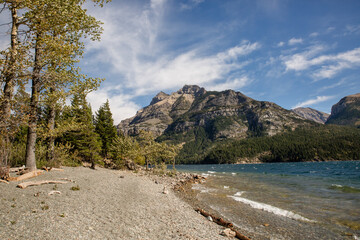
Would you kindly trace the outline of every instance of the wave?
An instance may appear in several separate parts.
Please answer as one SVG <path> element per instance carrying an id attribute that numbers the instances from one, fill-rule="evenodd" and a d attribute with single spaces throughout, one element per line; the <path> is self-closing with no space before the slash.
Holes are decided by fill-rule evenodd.
<path id="1" fill-rule="evenodd" d="M 337 184 L 333 184 L 328 188 L 331 190 L 335 190 L 340 191 L 344 193 L 360 193 L 360 189 L 353 187 L 349 186 L 345 186 Z"/>
<path id="2" fill-rule="evenodd" d="M 213 174 L 217 172 L 214 171 L 208 171 L 208 173 Z"/>
<path id="3" fill-rule="evenodd" d="M 254 201 L 241 197 L 241 195 L 245 192 L 238 192 L 233 196 L 228 196 L 234 199 L 236 201 L 244 203 L 250 205 L 252 208 L 259 209 L 281 216 L 287 217 L 295 220 L 299 220 L 307 222 L 311 222 L 315 223 L 316 221 L 306 218 L 300 215 L 290 211 L 282 209 L 266 204 Z"/>

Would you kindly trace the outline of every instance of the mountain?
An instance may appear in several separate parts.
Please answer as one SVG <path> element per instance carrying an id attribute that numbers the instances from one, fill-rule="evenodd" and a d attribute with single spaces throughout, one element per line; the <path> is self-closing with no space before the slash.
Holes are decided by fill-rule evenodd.
<path id="1" fill-rule="evenodd" d="M 183 134 L 200 127 L 205 128 L 208 133 L 213 140 L 221 138 L 244 138 L 250 135 L 274 135 L 289 129 L 294 129 L 299 125 L 304 124 L 304 118 L 271 102 L 257 101 L 233 90 L 228 90 L 220 92 L 209 91 L 194 85 L 185 85 L 183 88 L 169 95 L 163 92 L 158 93 L 152 100 L 150 105 L 138 111 L 134 117 L 122 121 L 117 127 L 128 135 L 135 135 L 141 130 L 151 131 L 157 136 L 164 135 Z"/>
<path id="2" fill-rule="evenodd" d="M 330 114 L 325 113 L 311 108 L 304 108 L 300 107 L 292 110 L 292 111 L 306 119 L 317 122 L 323 124 L 325 123 L 330 115 Z"/>
<path id="3" fill-rule="evenodd" d="M 331 114 L 326 123 L 327 124 L 347 125 L 360 127 L 360 93 L 355 94 L 347 96 L 341 99 L 339 102 L 332 106 Z"/>

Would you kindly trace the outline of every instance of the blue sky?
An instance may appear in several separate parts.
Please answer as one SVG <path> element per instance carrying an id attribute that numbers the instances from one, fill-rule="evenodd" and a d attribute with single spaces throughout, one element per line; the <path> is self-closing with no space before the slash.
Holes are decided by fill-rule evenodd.
<path id="1" fill-rule="evenodd" d="M 114 0 L 103 8 L 92 8 L 91 4 L 87 5 L 90 14 L 104 22 L 104 31 L 101 42 L 86 42 L 86 53 L 80 65 L 84 73 L 90 76 L 107 78 L 98 91 L 91 93 L 88 97 L 94 111 L 108 98 L 116 125 L 121 120 L 132 116 L 141 108 L 148 105 L 153 97 L 160 91 L 168 93 L 174 92 L 186 84 L 196 84 L 208 90 L 219 90 L 233 89 L 257 100 L 272 101 L 287 109 L 300 106 L 313 108 L 330 113 L 332 105 L 338 102 L 344 96 L 360 92 L 360 0 L 159 0 Z"/>

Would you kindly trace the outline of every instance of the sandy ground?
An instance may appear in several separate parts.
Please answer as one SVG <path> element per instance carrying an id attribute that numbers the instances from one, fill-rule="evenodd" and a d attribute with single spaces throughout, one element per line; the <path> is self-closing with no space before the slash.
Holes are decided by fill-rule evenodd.
<path id="1" fill-rule="evenodd" d="M 228 239 L 220 235 L 223 228 L 201 216 L 187 203 L 177 197 L 170 189 L 167 194 L 163 193 L 164 185 L 156 183 L 147 177 L 124 171 L 118 171 L 99 168 L 95 170 L 82 167 L 77 168 L 67 168 L 62 172 L 48 172 L 35 178 L 26 181 L 55 180 L 66 178 L 76 181 L 64 184 L 33 186 L 24 189 L 16 188 L 18 182 L 11 182 L 10 184 L 0 183 L 0 239 L 111 239 Z M 60 191 L 62 194 L 48 195 L 52 190 Z M 75 191 L 70 188 L 79 186 L 80 190 Z"/>

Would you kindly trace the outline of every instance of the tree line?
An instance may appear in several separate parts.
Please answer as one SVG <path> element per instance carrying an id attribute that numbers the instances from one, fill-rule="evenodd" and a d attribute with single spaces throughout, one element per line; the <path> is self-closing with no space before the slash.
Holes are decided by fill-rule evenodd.
<path id="1" fill-rule="evenodd" d="M 99 41 L 102 31 L 101 22 L 89 15 L 84 7 L 86 0 L 0 0 L 1 14 L 6 14 L 10 16 L 9 27 L 9 47 L 0 51 L 0 165 L 20 165 L 25 164 L 31 171 L 43 165 L 75 165 L 83 161 L 90 162 L 93 168 L 95 163 L 101 159 L 110 159 L 116 166 L 120 166 L 127 159 L 134 159 L 137 163 L 146 162 L 153 165 L 157 161 L 172 161 L 174 155 L 178 150 L 178 146 L 170 146 L 156 143 L 150 133 L 143 133 L 136 139 L 118 134 L 114 125 L 108 101 L 101 106 L 94 117 L 86 97 L 91 91 L 95 91 L 104 79 L 89 77 L 83 74 L 77 66 L 84 52 L 85 46 L 83 39 L 87 38 L 93 41 Z M 112 0 L 91 0 L 95 6 L 100 7 Z M 66 104 L 67 99 L 71 99 L 71 105 Z M 27 92 L 30 85 L 31 93 Z"/>
<path id="2" fill-rule="evenodd" d="M 236 163 L 246 159 L 255 159 L 262 162 L 288 162 L 311 161 L 346 160 L 360 160 L 360 130 L 354 127 L 350 127 L 331 125 L 321 125 L 313 127 L 305 127 L 299 128 L 294 131 L 287 132 L 270 137 L 258 137 L 241 140 L 226 141 L 218 145 L 214 148 L 207 152 L 206 156 L 201 161 L 201 163 Z"/>

